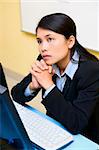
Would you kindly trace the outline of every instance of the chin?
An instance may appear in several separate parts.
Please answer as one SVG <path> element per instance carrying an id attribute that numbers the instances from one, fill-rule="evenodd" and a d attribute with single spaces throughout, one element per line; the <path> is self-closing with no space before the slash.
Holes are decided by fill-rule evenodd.
<path id="1" fill-rule="evenodd" d="M 46 61 L 45 61 L 47 65 L 52 65 L 53 63 L 54 62 L 48 60 Z"/>

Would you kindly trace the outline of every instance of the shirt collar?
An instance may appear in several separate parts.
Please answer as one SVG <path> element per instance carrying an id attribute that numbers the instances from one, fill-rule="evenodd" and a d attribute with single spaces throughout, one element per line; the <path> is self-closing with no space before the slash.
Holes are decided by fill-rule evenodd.
<path id="1" fill-rule="evenodd" d="M 61 76 L 60 73 L 59 69 L 56 64 L 54 64 L 52 65 L 55 70 L 55 74 L 57 74 L 59 78 L 60 78 L 66 74 L 67 75 L 72 79 L 70 80 L 72 80 L 75 73 L 78 68 L 79 56 L 79 54 L 75 51 L 73 56 L 69 63 L 62 74 Z"/>

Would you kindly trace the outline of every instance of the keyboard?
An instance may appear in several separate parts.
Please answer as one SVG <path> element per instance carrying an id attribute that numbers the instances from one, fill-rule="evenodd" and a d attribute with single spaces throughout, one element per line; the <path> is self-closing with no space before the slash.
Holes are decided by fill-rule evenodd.
<path id="1" fill-rule="evenodd" d="M 60 127 L 56 124 L 42 115 L 39 115 L 41 114 L 36 112 L 38 111 L 33 111 L 28 108 L 21 105 L 15 102 L 14 103 L 14 104 L 22 121 L 27 133 L 29 137 L 32 142 L 38 145 L 42 148 L 48 150 L 55 150 L 60 148 L 72 141 L 73 141 L 73 137 L 69 132 L 64 129 Z M 46 116 L 45 113 L 44 115 Z"/>

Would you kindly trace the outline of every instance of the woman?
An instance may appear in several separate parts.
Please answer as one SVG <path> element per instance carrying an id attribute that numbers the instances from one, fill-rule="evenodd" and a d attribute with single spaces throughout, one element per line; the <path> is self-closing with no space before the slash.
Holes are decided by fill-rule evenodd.
<path id="1" fill-rule="evenodd" d="M 21 82 L 14 86 L 11 92 L 14 100 L 18 102 L 23 104 L 29 101 L 34 98 L 41 88 L 42 90 L 42 99 L 43 97 L 42 103 L 45 107 L 47 111 L 47 115 L 48 115 L 58 121 L 66 127 L 71 133 L 76 134 L 81 133 L 85 135 L 93 140 L 97 142 L 99 134 L 99 128 L 96 127 L 96 123 L 94 121 L 94 127 L 92 123 L 95 113 L 96 102 L 97 104 L 99 100 L 99 61 L 92 55 L 85 50 L 78 42 L 76 36 L 76 27 L 74 21 L 68 16 L 64 14 L 58 13 L 54 13 L 56 14 L 51 14 L 46 16 L 41 19 L 37 26 L 36 31 L 38 47 L 40 54 L 37 61 L 32 65 L 31 69 L 31 73 L 24 78 Z"/>

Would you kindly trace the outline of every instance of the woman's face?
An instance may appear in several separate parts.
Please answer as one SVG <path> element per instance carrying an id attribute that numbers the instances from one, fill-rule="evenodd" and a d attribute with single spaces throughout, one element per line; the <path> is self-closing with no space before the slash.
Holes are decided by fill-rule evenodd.
<path id="1" fill-rule="evenodd" d="M 37 36 L 38 48 L 40 53 L 44 60 L 48 65 L 57 64 L 58 66 L 63 65 L 65 68 L 66 64 L 70 61 L 70 43 L 69 39 L 67 40 L 64 35 L 60 34 L 57 33 L 50 30 L 45 29 L 41 28 L 38 28 L 37 31 Z"/>

